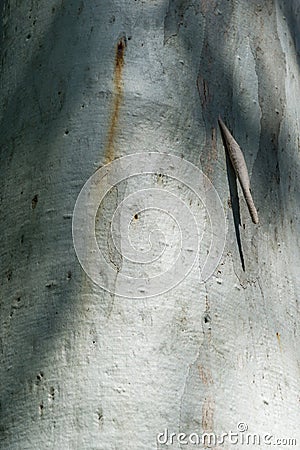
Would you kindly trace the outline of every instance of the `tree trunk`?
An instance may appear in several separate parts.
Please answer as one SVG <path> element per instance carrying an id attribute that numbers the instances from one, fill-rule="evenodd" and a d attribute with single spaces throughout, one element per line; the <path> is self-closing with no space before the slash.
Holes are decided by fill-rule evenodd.
<path id="1" fill-rule="evenodd" d="M 123 450 L 168 448 L 195 448 L 194 442 L 203 440 L 202 448 L 296 448 L 299 443 L 299 281 L 299 97 L 300 8 L 297 1 L 271 0 L 260 1 L 190 0 L 34 1 L 6 0 L 2 2 L 1 147 L 1 359 L 1 416 L 0 441 L 3 449 L 74 449 Z M 225 152 L 218 124 L 219 114 L 242 149 L 250 176 L 252 195 L 259 215 L 259 225 L 253 224 Z M 91 245 L 96 242 L 103 254 L 101 265 Z M 91 223 L 95 227 L 96 241 L 87 232 Z M 203 276 L 208 259 L 212 273 Z M 166 272 L 165 278 L 150 279 Z M 228 231 L 223 253 L 224 231 Z M 174 272 L 168 272 L 177 260 Z"/>

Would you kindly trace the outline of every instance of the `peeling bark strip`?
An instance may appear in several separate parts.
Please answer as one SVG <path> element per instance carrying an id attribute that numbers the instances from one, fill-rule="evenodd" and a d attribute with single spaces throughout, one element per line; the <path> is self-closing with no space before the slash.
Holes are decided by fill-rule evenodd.
<path id="1" fill-rule="evenodd" d="M 124 64 L 124 59 L 126 44 L 126 40 L 125 35 L 119 39 L 116 48 L 115 62 L 114 73 L 114 98 L 112 112 L 108 134 L 107 143 L 105 154 L 105 163 L 108 163 L 114 160 L 114 144 L 117 127 L 119 119 L 120 107 L 122 101 L 123 95 L 123 90 L 122 75 Z"/>
<path id="2" fill-rule="evenodd" d="M 237 143 L 220 117 L 218 120 L 225 147 L 229 155 L 231 162 L 236 174 L 242 188 L 243 192 L 253 223 L 257 224 L 259 221 L 258 214 L 254 204 L 250 189 L 250 182 L 247 168 L 243 154 L 241 149 Z"/>

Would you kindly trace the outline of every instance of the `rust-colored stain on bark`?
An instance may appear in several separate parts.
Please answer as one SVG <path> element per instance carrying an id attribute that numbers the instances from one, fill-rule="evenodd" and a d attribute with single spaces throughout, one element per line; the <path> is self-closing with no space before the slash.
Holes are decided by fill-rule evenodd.
<path id="1" fill-rule="evenodd" d="M 216 133 L 216 129 L 213 127 L 211 131 L 211 143 L 207 138 L 208 144 L 208 153 L 207 158 L 206 165 L 207 177 L 212 178 L 215 166 L 215 162 L 217 159 L 217 148 Z"/>
<path id="2" fill-rule="evenodd" d="M 212 143 L 212 149 L 211 156 L 215 162 L 216 158 L 217 160 L 217 143 L 216 132 L 216 128 L 212 127 L 211 137 Z"/>
<path id="3" fill-rule="evenodd" d="M 207 153 L 205 153 L 205 158 L 201 158 L 201 162 L 203 170 L 205 170 L 205 174 L 210 178 L 212 178 L 214 173 L 215 167 L 216 167 L 215 162 L 216 161 L 218 156 L 217 149 L 217 145 L 216 128 L 212 127 L 211 131 L 211 135 L 207 135 L 206 138 L 206 143 Z"/>
<path id="4" fill-rule="evenodd" d="M 124 60 L 126 45 L 126 38 L 122 36 L 119 40 L 116 47 L 115 61 L 114 72 L 114 88 L 112 112 L 110 122 L 107 140 L 105 155 L 105 162 L 106 164 L 114 160 L 115 140 L 119 119 L 120 111 L 120 107 L 122 102 L 123 96 L 123 88 L 122 75 L 124 64 Z"/>
<path id="5" fill-rule="evenodd" d="M 204 385 L 211 385 L 213 384 L 213 380 L 212 375 L 210 369 L 206 369 L 201 365 L 199 363 L 198 368 L 200 378 L 202 381 Z"/>
<path id="6" fill-rule="evenodd" d="M 214 421 L 215 403 L 213 398 L 209 395 L 204 401 L 202 411 L 202 424 L 203 432 L 212 432 L 214 428 Z"/>
<path id="7" fill-rule="evenodd" d="M 281 336 L 279 332 L 276 332 L 276 335 L 278 342 L 280 350 L 281 353 L 282 351 L 281 340 Z"/>
<path id="8" fill-rule="evenodd" d="M 209 102 L 210 100 L 210 96 L 208 82 L 203 78 L 199 75 L 196 82 L 197 84 L 197 88 L 200 98 L 202 107 L 205 108 Z"/>

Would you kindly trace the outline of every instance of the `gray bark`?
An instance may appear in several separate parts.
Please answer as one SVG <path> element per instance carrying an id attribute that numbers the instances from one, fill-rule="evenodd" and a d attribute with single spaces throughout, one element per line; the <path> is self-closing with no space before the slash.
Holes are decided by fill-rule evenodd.
<path id="1" fill-rule="evenodd" d="M 0 344 L 0 440 L 2 449 L 148 450 L 167 447 L 156 439 L 165 429 L 175 434 L 173 449 L 196 447 L 178 443 L 178 434 L 236 432 L 239 423 L 247 424 L 249 434 L 270 435 L 279 439 L 300 439 L 299 429 L 299 268 L 299 97 L 300 8 L 297 1 L 140 0 L 84 1 L 30 1 L 2 1 L 1 146 L 1 198 L 0 247 L 1 251 Z M 162 152 L 186 159 L 208 176 L 220 196 L 227 220 L 227 237 L 223 256 L 212 277 L 202 284 L 197 266 L 173 289 L 150 298 L 119 297 L 95 284 L 82 269 L 74 251 L 72 236 L 72 214 L 80 189 L 97 168 L 120 157 L 139 152 Z M 205 205 L 197 203 L 187 187 L 161 174 L 138 175 L 114 187 L 98 209 L 95 235 L 108 263 L 114 268 L 116 287 L 121 273 L 131 276 L 152 275 L 169 267 L 179 236 L 168 213 L 152 210 L 139 214 L 131 229 L 134 246 L 147 250 L 149 229 L 159 228 L 171 242 L 165 258 L 149 269 L 141 264 L 132 265 L 116 249 L 110 233 L 110 223 L 119 204 L 137 189 L 159 187 L 180 195 L 200 222 L 207 220 Z M 220 114 L 243 151 L 250 176 L 252 193 L 261 223 L 252 225 L 241 190 L 229 193 L 230 174 L 217 121 Z M 203 227 L 202 257 L 209 247 L 209 231 Z M 225 444 L 211 444 L 212 449 L 244 448 L 225 440 Z M 122 250 L 125 240 L 119 228 L 115 242 Z M 293 448 L 293 441 L 279 444 L 276 448 Z M 260 447 L 251 443 L 246 448 L 269 448 L 262 440 Z M 152 241 L 160 250 L 160 233 Z"/>

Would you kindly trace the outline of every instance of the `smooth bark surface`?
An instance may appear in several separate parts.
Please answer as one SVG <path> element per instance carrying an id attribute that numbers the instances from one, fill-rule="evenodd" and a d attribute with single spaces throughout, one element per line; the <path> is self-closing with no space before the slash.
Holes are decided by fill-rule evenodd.
<path id="1" fill-rule="evenodd" d="M 157 435 L 167 429 L 172 433 L 235 432 L 240 421 L 248 425 L 248 433 L 295 439 L 300 446 L 299 373 L 299 287 L 299 224 L 299 97 L 300 8 L 297 1 L 195 0 L 30 1 L 2 1 L 1 143 L 0 300 L 0 440 L 3 450 L 27 449 L 132 450 L 168 448 L 157 442 Z M 208 176 L 219 194 L 227 219 L 227 240 L 222 259 L 212 277 L 203 285 L 195 268 L 174 290 L 152 298 L 135 299 L 118 297 L 94 284 L 86 275 L 77 260 L 72 241 L 72 213 L 80 189 L 97 168 L 126 154 L 152 151 L 168 153 L 190 161 Z M 113 188 L 99 209 L 95 228 L 99 245 L 116 272 L 133 273 L 147 273 L 147 268 L 131 266 L 116 249 L 110 234 L 110 223 L 117 206 L 128 195 L 145 186 L 168 188 L 187 199 L 194 214 L 205 220 L 205 208 L 195 202 L 186 189 L 160 174 L 135 177 Z M 225 156 L 218 124 L 219 114 L 243 149 L 250 175 L 252 193 L 260 221 L 259 226 L 252 223 L 243 196 L 239 191 L 239 205 L 230 205 Z M 173 249 L 179 239 L 166 213 L 138 214 L 131 234 L 135 245 L 143 249 L 148 246 L 149 222 L 173 240 Z M 231 207 L 240 208 L 241 226 L 235 229 Z M 244 448 L 228 442 L 211 446 L 216 449 Z M 153 271 L 162 270 L 172 261 L 170 253 Z M 239 232 L 245 267 L 243 271 L 237 242 Z M 176 437 L 172 449 L 198 447 L 179 443 Z M 245 448 L 270 448 L 262 443 Z M 298 448 L 290 443 L 275 448 Z M 204 237 L 203 249 L 210 240 Z M 117 240 L 122 248 L 121 233 Z"/>

